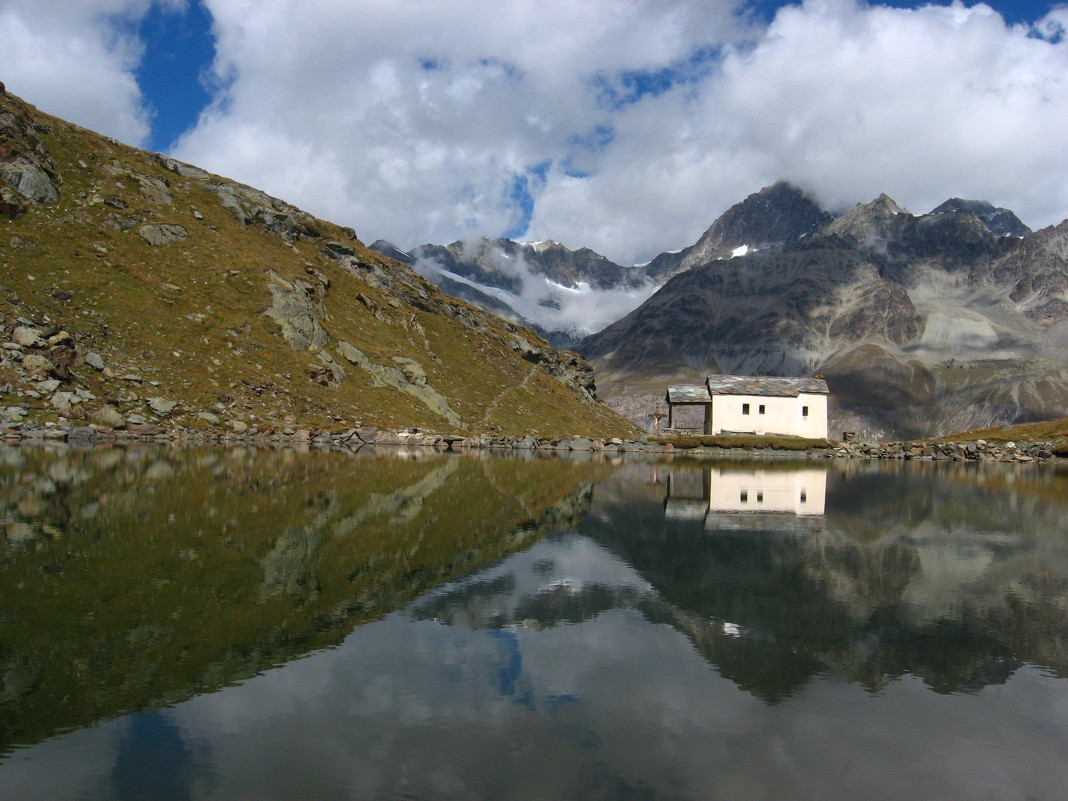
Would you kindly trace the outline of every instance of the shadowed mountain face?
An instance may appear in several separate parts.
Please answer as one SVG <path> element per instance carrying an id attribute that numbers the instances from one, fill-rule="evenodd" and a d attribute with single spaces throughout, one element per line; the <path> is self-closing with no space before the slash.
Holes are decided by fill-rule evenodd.
<path id="1" fill-rule="evenodd" d="M 699 263 L 673 278 L 637 310 L 584 341 L 579 350 L 599 368 L 601 389 L 617 408 L 641 420 L 670 383 L 712 373 L 771 375 L 826 375 L 831 389 L 831 430 L 853 429 L 870 436 L 921 436 L 997 424 L 1059 417 L 1068 411 L 1068 222 L 1030 234 L 1011 213 L 983 203 L 953 200 L 928 215 L 913 216 L 884 195 L 797 239 Z M 1004 230 L 1024 230 L 1023 238 L 997 235 Z M 723 233 L 721 240 L 731 245 L 740 238 Z"/>

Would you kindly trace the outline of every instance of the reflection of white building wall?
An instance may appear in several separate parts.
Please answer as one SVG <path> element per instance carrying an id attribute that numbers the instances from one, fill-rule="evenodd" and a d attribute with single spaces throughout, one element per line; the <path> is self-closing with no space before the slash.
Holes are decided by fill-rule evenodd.
<path id="1" fill-rule="evenodd" d="M 716 511 L 793 513 L 799 515 L 824 515 L 827 472 L 819 469 L 745 472 L 711 469 L 709 511 Z"/>
<path id="2" fill-rule="evenodd" d="M 715 435 L 725 431 L 736 432 L 752 432 L 758 434 L 779 434 L 813 438 L 825 438 L 827 434 L 827 395 L 801 393 L 796 397 L 781 397 L 754 395 L 712 395 L 711 402 L 707 407 L 705 429 L 707 433 Z"/>

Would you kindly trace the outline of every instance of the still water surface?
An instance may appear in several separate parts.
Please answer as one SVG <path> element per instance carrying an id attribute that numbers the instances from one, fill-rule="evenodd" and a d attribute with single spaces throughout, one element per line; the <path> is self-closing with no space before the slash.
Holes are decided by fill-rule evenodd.
<path id="1" fill-rule="evenodd" d="M 573 461 L 430 455 L 418 459 L 287 451 L 62 450 L 0 448 L 0 797 L 16 799 L 817 799 L 1064 799 L 1068 793 L 1068 474 L 1064 467 L 942 464 Z"/>

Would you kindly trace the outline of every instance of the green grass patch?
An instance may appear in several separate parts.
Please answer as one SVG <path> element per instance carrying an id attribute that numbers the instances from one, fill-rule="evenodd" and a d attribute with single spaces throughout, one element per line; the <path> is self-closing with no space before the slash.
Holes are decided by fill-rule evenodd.
<path id="1" fill-rule="evenodd" d="M 684 435 L 675 436 L 651 437 L 653 441 L 670 444 L 677 448 L 688 449 L 700 447 L 730 449 L 802 451 L 835 447 L 829 439 L 758 435 Z"/>

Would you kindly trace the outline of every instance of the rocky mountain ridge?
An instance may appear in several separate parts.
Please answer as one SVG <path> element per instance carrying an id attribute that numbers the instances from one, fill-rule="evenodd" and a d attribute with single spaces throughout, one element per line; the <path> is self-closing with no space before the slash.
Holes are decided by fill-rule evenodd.
<path id="1" fill-rule="evenodd" d="M 1064 416 L 1068 403 L 1068 222 L 1031 233 L 1009 211 L 983 203 L 952 200 L 927 215 L 912 215 L 884 194 L 799 237 L 763 249 L 713 258 L 676 275 L 638 309 L 585 341 L 579 349 L 598 367 L 602 387 L 615 405 L 638 419 L 661 397 L 665 383 L 695 380 L 708 373 L 775 375 L 825 375 L 832 390 L 832 430 L 858 430 L 873 436 L 926 436 L 984 426 Z M 1022 231 L 1024 235 L 999 235 L 998 231 Z"/>
<path id="2" fill-rule="evenodd" d="M 0 424 L 18 427 L 25 421 L 90 421 L 101 427 L 152 424 L 232 430 L 293 430 L 303 427 L 423 428 L 438 432 L 626 436 L 634 430 L 596 400 L 592 369 L 577 354 L 557 352 L 532 332 L 448 296 L 402 264 L 367 250 L 352 230 L 316 218 L 266 193 L 162 156 L 131 148 L 46 114 L 9 93 L 0 98 Z"/>

